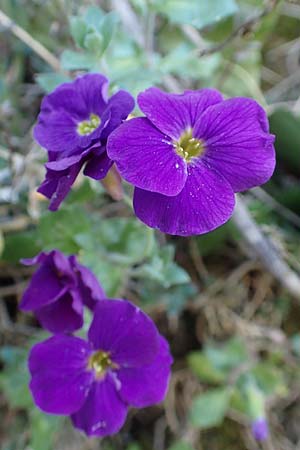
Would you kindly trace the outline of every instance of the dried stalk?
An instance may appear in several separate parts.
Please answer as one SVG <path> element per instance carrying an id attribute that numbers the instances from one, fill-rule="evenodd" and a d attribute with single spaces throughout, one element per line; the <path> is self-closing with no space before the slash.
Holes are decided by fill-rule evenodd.
<path id="1" fill-rule="evenodd" d="M 18 25 L 12 20 L 0 9 L 0 25 L 12 32 L 12 33 L 29 47 L 47 63 L 57 72 L 61 71 L 60 60 L 54 56 L 50 51 L 39 42 L 33 38 L 30 34 Z"/>
<path id="2" fill-rule="evenodd" d="M 300 302 L 300 279 L 298 274 L 292 270 L 277 251 L 269 239 L 265 236 L 251 216 L 243 200 L 239 197 L 237 197 L 235 211 L 233 217 L 233 221 L 239 230 L 245 241 L 249 244 L 265 267 L 288 292 L 296 299 Z"/>

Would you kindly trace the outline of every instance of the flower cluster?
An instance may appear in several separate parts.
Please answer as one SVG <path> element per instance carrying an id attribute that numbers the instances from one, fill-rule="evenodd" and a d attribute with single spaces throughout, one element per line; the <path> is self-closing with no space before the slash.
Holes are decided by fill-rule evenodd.
<path id="1" fill-rule="evenodd" d="M 44 327 L 57 334 L 32 347 L 29 358 L 29 368 L 31 375 L 30 387 L 34 400 L 38 407 L 47 413 L 70 416 L 74 426 L 90 436 L 104 436 L 116 433 L 124 424 L 129 406 L 142 408 L 162 401 L 166 394 L 172 361 L 167 341 L 161 336 L 152 320 L 136 306 L 125 300 L 115 299 L 107 299 L 95 276 L 85 267 L 79 264 L 74 256 L 67 257 L 58 251 L 53 251 L 48 254 L 42 253 L 26 263 L 40 263 L 40 267 L 33 276 L 30 286 L 24 294 L 21 304 L 22 309 L 34 311 Z M 82 325 L 82 310 L 84 304 L 93 310 L 93 319 L 88 332 L 87 340 L 68 334 Z"/>
<path id="2" fill-rule="evenodd" d="M 51 199 L 50 209 L 56 209 L 68 192 L 80 169 L 85 164 L 84 174 L 96 179 L 104 177 L 114 161 L 118 170 L 124 179 L 135 186 L 134 197 L 134 211 L 138 218 L 149 226 L 170 234 L 186 236 L 206 233 L 225 223 L 232 215 L 235 202 L 234 194 L 264 183 L 271 177 L 275 165 L 274 136 L 270 134 L 266 114 L 256 101 L 246 98 L 236 98 L 224 100 L 219 92 L 213 89 L 203 89 L 176 94 L 170 94 L 153 87 L 138 95 L 138 104 L 145 116 L 124 121 L 133 108 L 134 102 L 130 94 L 120 91 L 108 100 L 106 96 L 107 79 L 99 74 L 87 74 L 71 83 L 63 84 L 52 93 L 44 98 L 38 123 L 35 128 L 34 136 L 41 145 L 48 149 L 49 157 L 46 179 L 38 190 Z"/>
<path id="3" fill-rule="evenodd" d="M 84 165 L 84 175 L 97 180 L 104 178 L 113 163 L 107 154 L 106 149 L 107 138 L 111 132 L 125 120 L 134 107 L 134 100 L 130 94 L 122 90 L 108 98 L 107 92 L 108 88 L 108 80 L 101 74 L 87 74 L 70 83 L 65 83 L 61 85 L 43 99 L 37 125 L 34 129 L 34 136 L 37 142 L 48 151 L 48 158 L 46 178 L 38 190 L 51 200 L 50 205 L 50 210 L 56 210 L 66 196 L 80 171 Z"/>

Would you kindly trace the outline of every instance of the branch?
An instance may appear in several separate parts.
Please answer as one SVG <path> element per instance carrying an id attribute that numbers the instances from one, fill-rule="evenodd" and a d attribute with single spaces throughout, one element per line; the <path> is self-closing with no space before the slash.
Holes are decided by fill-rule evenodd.
<path id="1" fill-rule="evenodd" d="M 112 9 L 114 9 L 119 13 L 123 23 L 134 39 L 141 48 L 145 45 L 144 32 L 139 20 L 134 11 L 131 7 L 127 0 L 111 0 Z"/>
<path id="2" fill-rule="evenodd" d="M 235 210 L 233 216 L 233 220 L 245 240 L 255 252 L 265 267 L 276 279 L 285 288 L 286 288 L 293 297 L 300 301 L 300 279 L 297 273 L 292 270 L 273 246 L 270 240 L 264 235 L 251 216 L 242 199 L 237 196 Z"/>
<path id="3" fill-rule="evenodd" d="M 266 16 L 274 10 L 279 0 L 270 0 L 266 7 L 259 13 L 251 17 L 242 24 L 235 29 L 224 41 L 214 46 L 198 51 L 198 54 L 200 57 L 203 56 L 218 52 L 222 50 L 233 40 L 238 36 L 242 36 L 249 32 Z"/>
<path id="4" fill-rule="evenodd" d="M 57 72 L 61 71 L 60 63 L 59 59 L 54 56 L 49 50 L 36 40 L 26 31 L 9 18 L 1 9 L 0 12 L 0 25 L 12 32 L 13 34 L 29 47 L 38 55 L 50 66 Z"/>

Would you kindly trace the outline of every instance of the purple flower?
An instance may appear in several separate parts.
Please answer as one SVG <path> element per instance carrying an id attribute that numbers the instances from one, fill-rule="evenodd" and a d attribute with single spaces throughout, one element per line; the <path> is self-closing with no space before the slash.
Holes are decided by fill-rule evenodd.
<path id="1" fill-rule="evenodd" d="M 57 335 L 32 347 L 29 359 L 29 368 L 32 376 L 30 386 L 34 400 L 38 407 L 49 414 L 71 415 L 74 426 L 90 436 L 103 436 L 116 433 L 124 424 L 129 405 L 140 408 L 162 401 L 166 394 L 172 361 L 167 342 L 158 332 L 152 320 L 144 313 L 126 300 L 102 300 L 96 307 L 94 317 L 88 333 L 88 341 L 73 336 Z"/>
<path id="2" fill-rule="evenodd" d="M 248 189 L 266 182 L 272 174 L 275 166 L 275 157 L 273 145 L 274 136 L 270 135 L 266 113 L 254 100 L 243 98 L 224 100 L 218 91 L 211 89 L 188 91 L 181 95 L 165 93 L 156 88 L 151 88 L 138 95 L 138 104 L 147 117 L 133 119 L 123 123 L 108 139 L 108 156 L 114 160 L 121 175 L 135 186 L 134 207 L 136 215 L 145 223 L 166 233 L 185 236 L 209 232 L 227 221 L 232 214 L 235 202 L 234 193 Z"/>
<path id="3" fill-rule="evenodd" d="M 251 427 L 253 436 L 257 441 L 263 441 L 267 439 L 269 435 L 268 423 L 266 419 L 264 418 L 260 418 L 255 420 L 254 420 Z"/>
<path id="4" fill-rule="evenodd" d="M 20 309 L 24 311 L 33 311 L 41 324 L 44 328 L 54 333 L 71 332 L 82 327 L 83 323 L 83 309 L 84 305 L 93 310 L 99 300 L 102 300 L 105 296 L 104 292 L 93 273 L 87 268 L 78 263 L 74 255 L 68 257 L 57 250 L 54 250 L 49 253 L 42 252 L 34 258 L 22 260 L 23 264 L 30 265 L 40 264 L 40 266 L 34 274 L 29 285 L 22 298 L 20 305 Z"/>
<path id="5" fill-rule="evenodd" d="M 49 161 L 46 165 L 47 172 L 45 180 L 38 190 L 47 197 L 52 200 L 50 204 L 50 210 L 56 210 L 69 191 L 81 168 L 85 165 L 84 174 L 98 180 L 105 176 L 113 163 L 108 157 L 106 151 L 106 144 L 109 134 L 125 120 L 134 107 L 134 100 L 130 94 L 122 90 L 107 98 L 108 80 L 101 74 L 87 74 L 70 83 L 65 83 L 61 85 L 43 99 L 37 125 L 34 129 L 34 137 L 40 145 L 48 150 Z"/>

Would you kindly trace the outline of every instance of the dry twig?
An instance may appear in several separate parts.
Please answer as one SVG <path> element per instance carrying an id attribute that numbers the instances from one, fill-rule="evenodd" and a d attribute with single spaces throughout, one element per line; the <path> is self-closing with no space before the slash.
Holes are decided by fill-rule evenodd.
<path id="1" fill-rule="evenodd" d="M 263 233 L 252 218 L 243 200 L 237 196 L 237 200 L 233 220 L 243 237 L 245 241 L 249 244 L 266 268 L 294 298 L 300 301 L 300 279 L 297 273 L 292 270 L 277 251 L 270 241 Z"/>
<path id="2" fill-rule="evenodd" d="M 54 56 L 50 51 L 39 42 L 32 37 L 29 33 L 18 25 L 13 21 L 0 9 L 0 25 L 9 30 L 17 37 L 29 47 L 37 54 L 56 71 L 61 71 L 60 63 L 59 59 Z"/>
<path id="3" fill-rule="evenodd" d="M 209 55 L 220 51 L 224 48 L 233 40 L 237 37 L 245 34 L 250 32 L 263 18 L 272 12 L 275 8 L 279 0 L 270 0 L 264 9 L 260 12 L 247 20 L 242 24 L 235 29 L 224 41 L 216 45 L 199 51 L 198 54 L 200 57 L 205 55 Z"/>

